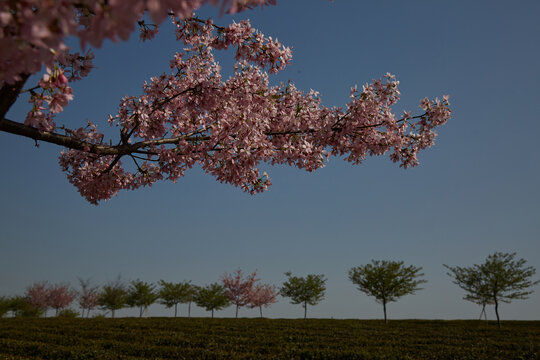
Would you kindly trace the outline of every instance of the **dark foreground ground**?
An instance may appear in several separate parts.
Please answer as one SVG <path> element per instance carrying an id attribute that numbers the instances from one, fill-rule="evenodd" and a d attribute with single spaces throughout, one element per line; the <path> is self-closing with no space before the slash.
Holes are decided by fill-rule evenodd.
<path id="1" fill-rule="evenodd" d="M 0 318 L 0 359 L 491 359 L 540 359 L 540 321 L 506 321 L 499 330 L 494 322 L 469 321 L 398 320 L 389 322 L 386 327 L 382 321 L 372 320 L 339 320 L 317 319 L 310 320 L 264 319 L 155 318 L 145 319 L 132 318 L 118 319 L 62 319 L 56 318 L 36 319 Z"/>

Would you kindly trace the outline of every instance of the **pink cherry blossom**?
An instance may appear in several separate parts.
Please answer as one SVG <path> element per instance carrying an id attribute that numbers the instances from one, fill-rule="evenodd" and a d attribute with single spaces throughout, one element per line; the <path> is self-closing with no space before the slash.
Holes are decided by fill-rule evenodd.
<path id="1" fill-rule="evenodd" d="M 69 289 L 69 285 L 65 284 L 57 284 L 50 287 L 49 290 L 48 304 L 53 310 L 54 308 L 57 316 L 58 316 L 59 311 L 68 307 L 73 301 L 75 297 L 75 293 Z"/>
<path id="2" fill-rule="evenodd" d="M 238 312 L 239 308 L 250 303 L 250 300 L 254 289 L 254 285 L 258 280 L 256 277 L 256 271 L 244 277 L 242 270 L 238 269 L 234 274 L 224 274 L 221 280 L 225 290 L 226 295 L 232 304 L 236 305 L 236 319 L 238 316 Z"/>
<path id="3" fill-rule="evenodd" d="M 50 307 L 50 289 L 49 285 L 47 281 L 43 281 L 41 282 L 36 282 L 26 289 L 25 296 L 29 304 L 32 308 L 41 310 L 46 314 L 47 309 Z"/>
<path id="4" fill-rule="evenodd" d="M 276 287 L 271 285 L 266 284 L 264 285 L 256 285 L 251 293 L 249 303 L 249 307 L 252 308 L 258 307 L 260 311 L 260 317 L 263 318 L 262 309 L 263 305 L 266 308 L 272 304 L 277 302 L 277 296 L 279 295 L 279 291 Z"/>
<path id="5" fill-rule="evenodd" d="M 366 157 L 388 154 L 391 160 L 406 168 L 418 165 L 418 152 L 434 144 L 436 129 L 450 119 L 449 98 L 423 99 L 420 103 L 421 114 L 413 116 L 409 111 L 398 117 L 392 109 L 399 99 L 398 81 L 391 74 L 351 89 L 348 103 L 342 108 L 323 106 L 317 91 L 303 92 L 290 82 L 270 87 L 269 75 L 283 70 L 292 60 L 291 49 L 253 28 L 247 20 L 225 26 L 216 25 L 212 20 L 197 19 L 192 13 L 203 4 L 221 5 L 222 11 L 237 12 L 260 5 L 276 4 L 269 0 L 131 0 L 49 1 L 27 0 L 23 2 L 0 2 L 0 90 L 4 97 L 0 105 L 0 130 L 64 146 L 59 162 L 68 179 L 90 203 L 97 204 L 114 196 L 121 190 L 133 190 L 163 180 L 177 181 L 190 168 L 198 166 L 221 182 L 230 184 L 252 194 L 266 191 L 271 184 L 269 174 L 260 171 L 260 164 L 284 164 L 311 171 L 321 168 L 334 156 L 359 165 Z M 88 44 L 99 47 L 105 39 L 116 41 L 125 40 L 139 27 L 142 40 L 150 40 L 158 33 L 160 23 L 171 14 L 174 20 L 176 37 L 185 47 L 170 60 L 170 72 L 151 77 L 143 86 L 143 95 L 127 96 L 120 100 L 118 113 L 109 115 L 108 124 L 119 129 L 120 141 L 106 141 L 95 124 L 89 121 L 86 127 L 66 126 L 57 127 L 56 118 L 74 97 L 70 83 L 85 78 L 93 68 L 94 55 L 91 51 L 73 52 L 64 44 L 68 36 L 77 36 L 83 49 Z M 38 73 L 43 66 L 46 70 L 37 85 L 26 90 L 30 93 L 30 108 L 23 123 L 3 118 L 21 92 L 30 74 Z M 220 65 L 215 61 L 214 51 L 234 48 L 236 62 L 233 77 L 222 79 Z M 146 13 L 153 24 L 142 20 Z"/>
<path id="6" fill-rule="evenodd" d="M 90 280 L 84 280 L 79 278 L 79 281 L 81 288 L 77 295 L 78 302 L 82 310 L 82 315 L 84 318 L 84 313 L 86 309 L 86 317 L 88 317 L 91 310 L 95 309 L 99 305 L 99 301 L 100 295 L 98 286 L 90 287 Z"/>

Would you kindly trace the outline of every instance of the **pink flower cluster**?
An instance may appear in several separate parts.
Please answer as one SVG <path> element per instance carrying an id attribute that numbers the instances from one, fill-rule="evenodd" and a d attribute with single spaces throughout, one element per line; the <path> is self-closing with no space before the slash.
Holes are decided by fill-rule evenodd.
<path id="1" fill-rule="evenodd" d="M 59 311 L 69 306 L 73 301 L 75 297 L 74 292 L 69 289 L 69 285 L 63 284 L 50 285 L 46 282 L 39 282 L 41 283 L 36 283 L 27 289 L 26 296 L 29 304 L 33 307 L 45 311 L 49 308 L 55 309 L 57 316 Z"/>
<path id="2" fill-rule="evenodd" d="M 171 13 L 180 18 L 187 18 L 204 3 L 218 4 L 220 0 L 72 0 L 52 1 L 32 0 L 16 1 L 0 0 L 0 87 L 6 83 L 12 83 L 21 79 L 21 74 L 30 74 L 38 72 L 43 65 L 52 68 L 59 55 L 68 50 L 64 40 L 71 35 L 79 38 L 83 49 L 87 43 L 99 47 L 106 38 L 114 41 L 127 40 L 144 14 L 148 12 L 153 21 L 158 25 Z M 275 4 L 275 0 L 222 0 L 222 9 L 232 13 L 244 10 L 257 5 Z"/>
<path id="3" fill-rule="evenodd" d="M 86 309 L 86 316 L 88 317 L 91 309 L 92 310 L 99 305 L 100 294 L 97 286 L 94 287 L 90 286 L 89 280 L 85 280 L 79 279 L 81 285 L 81 289 L 78 293 L 78 303 L 82 309 L 82 317 Z"/>
<path id="4" fill-rule="evenodd" d="M 67 149 L 61 156 L 61 164 L 69 179 L 91 203 L 110 198 L 121 189 L 134 189 L 164 179 L 175 181 L 188 169 L 197 164 L 220 181 L 237 186 L 252 194 L 266 190 L 271 183 L 266 173 L 260 174 L 259 163 L 284 164 L 312 171 L 324 166 L 329 156 L 344 156 L 347 161 L 359 164 L 369 155 L 381 155 L 391 151 L 390 158 L 405 168 L 417 165 L 417 151 L 432 145 L 436 134 L 434 128 L 445 123 L 450 116 L 448 97 L 432 101 L 423 99 L 420 106 L 424 113 L 414 117 L 407 112 L 399 119 L 391 110 L 399 98 L 398 82 L 389 73 L 382 79 L 351 90 L 350 100 L 345 109 L 323 107 L 317 92 L 302 93 L 292 83 L 270 86 L 265 67 L 273 71 L 281 70 L 290 60 L 289 49 L 251 29 L 249 22 L 236 23 L 226 28 L 214 26 L 212 22 L 189 19 L 183 21 L 177 20 L 177 36 L 188 46 L 171 61 L 171 73 L 152 78 L 143 87 L 143 96 L 122 98 L 118 114 L 109 118 L 110 125 L 120 127 L 124 153 L 106 155 Z M 225 81 L 221 78 L 220 67 L 214 59 L 212 50 L 237 47 L 237 62 L 234 75 Z M 94 129 L 79 134 L 93 145 L 101 140 Z M 119 160 L 124 155 L 131 157 L 136 168 L 133 172 L 125 170 Z"/>
<path id="5" fill-rule="evenodd" d="M 263 68 L 267 66 L 271 73 L 276 73 L 286 67 L 290 62 L 292 58 L 292 50 L 288 47 L 284 47 L 277 39 L 267 38 L 261 33 L 252 28 L 249 20 L 243 20 L 238 23 L 235 22 L 227 27 L 216 27 L 211 19 L 204 22 L 197 19 L 189 19 L 176 22 L 177 26 L 176 33 L 178 39 L 191 46 L 202 45 L 219 50 L 228 48 L 232 46 L 236 47 L 236 60 L 245 60 L 257 64 Z M 218 35 L 213 35 L 215 29 Z"/>
<path id="6" fill-rule="evenodd" d="M 232 274 L 224 274 L 221 280 L 223 285 L 225 288 L 226 295 L 231 303 L 236 306 L 236 317 L 238 317 L 238 311 L 240 307 L 248 305 L 251 309 L 256 307 L 260 308 L 261 316 L 262 318 L 262 307 L 268 307 L 273 303 L 277 302 L 277 296 L 279 293 L 275 286 L 264 284 L 256 284 L 260 280 L 256 278 L 256 271 L 244 277 L 242 270 L 239 269 Z"/>
<path id="7" fill-rule="evenodd" d="M 70 53 L 64 42 L 65 36 L 78 36 L 82 44 L 100 45 L 104 39 L 126 40 L 138 24 L 143 39 L 151 39 L 158 31 L 158 25 L 171 13 L 175 14 L 176 37 L 187 46 L 170 61 L 171 73 L 154 77 L 144 84 L 142 96 L 127 96 L 121 100 L 118 113 L 109 118 L 110 125 L 120 129 L 120 140 L 107 146 L 93 122 L 80 129 L 62 129 L 70 141 L 60 157 L 60 165 L 70 181 L 87 200 L 94 204 L 111 198 L 123 189 L 135 189 L 163 179 L 175 181 L 188 169 L 196 165 L 222 182 L 237 186 L 252 194 L 264 191 L 272 184 L 270 178 L 259 170 L 260 163 L 285 164 L 310 171 L 323 167 L 330 156 L 340 156 L 358 165 L 368 156 L 390 153 L 390 158 L 405 168 L 418 164 L 417 153 L 434 143 L 436 127 L 443 125 L 450 117 L 448 98 L 421 101 L 422 114 L 413 117 L 409 111 L 398 118 L 392 110 L 399 98 L 398 82 L 389 73 L 382 79 L 351 90 L 350 100 L 343 109 L 322 106 L 319 94 L 312 90 L 306 93 L 299 90 L 292 83 L 270 86 L 267 72 L 275 73 L 285 68 L 292 58 L 291 49 L 253 29 L 247 20 L 224 27 L 215 25 L 212 20 L 202 20 L 192 17 L 192 11 L 205 3 L 218 4 L 220 0 L 112 0 L 12 1 L 0 0 L 0 86 L 22 79 L 46 66 L 48 70 L 36 87 L 29 89 L 31 107 L 24 124 L 50 134 L 56 129 L 54 118 L 74 98 L 69 82 L 86 77 L 92 69 L 93 53 Z M 235 74 L 225 81 L 212 52 L 232 47 L 236 50 Z M 236 12 L 258 5 L 275 4 L 273 0 L 222 0 L 222 11 Z M 147 24 L 141 19 L 146 11 L 156 24 Z M 64 138 L 55 143 L 65 145 Z"/>
<path id="8" fill-rule="evenodd" d="M 36 128 L 41 131 L 53 131 L 56 127 L 54 120 L 55 114 L 62 112 L 64 107 L 73 99 L 73 90 L 68 84 L 68 80 L 63 71 L 57 67 L 53 70 L 48 69 L 39 82 L 37 87 L 31 90 L 31 96 L 29 101 L 32 105 L 32 109 L 28 113 L 25 122 L 25 124 Z"/>
<path id="9" fill-rule="evenodd" d="M 249 308 L 254 308 L 258 307 L 261 312 L 261 318 L 262 316 L 262 307 L 268 308 L 271 304 L 278 302 L 277 297 L 279 294 L 279 290 L 275 286 L 267 284 L 257 284 L 254 288 L 251 295 L 249 303 Z"/>

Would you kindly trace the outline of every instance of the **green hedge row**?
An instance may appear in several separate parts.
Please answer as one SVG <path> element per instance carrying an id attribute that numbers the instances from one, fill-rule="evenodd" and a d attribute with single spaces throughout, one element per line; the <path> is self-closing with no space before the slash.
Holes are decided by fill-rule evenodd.
<path id="1" fill-rule="evenodd" d="M 153 318 L 147 319 L 130 318 L 116 319 L 50 319 L 0 319 L 0 359 L 275 359 L 540 359 L 540 322 L 505 322 L 503 329 L 498 329 L 495 322 L 463 321 L 395 320 L 386 325 L 380 320 L 341 320 L 311 319 L 307 320 L 265 319 Z"/>

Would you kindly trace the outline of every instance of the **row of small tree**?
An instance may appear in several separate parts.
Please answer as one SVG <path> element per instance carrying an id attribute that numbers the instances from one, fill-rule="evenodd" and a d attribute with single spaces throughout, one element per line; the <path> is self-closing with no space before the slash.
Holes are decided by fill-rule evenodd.
<path id="1" fill-rule="evenodd" d="M 27 289 L 25 295 L 8 298 L 0 297 L 0 317 L 11 311 L 13 316 L 40 316 L 46 313 L 48 309 L 55 309 L 55 315 L 72 314 L 66 310 L 76 299 L 81 309 L 81 317 L 88 317 L 91 310 L 98 309 L 109 311 L 114 318 L 116 310 L 128 307 L 137 307 L 141 318 L 147 311 L 149 306 L 157 302 L 164 305 L 168 308 L 174 307 L 174 316 L 177 317 L 177 305 L 183 303 L 188 305 L 188 318 L 191 314 L 191 306 L 192 302 L 212 313 L 213 318 L 215 310 L 220 310 L 232 304 L 236 306 L 236 317 L 240 307 L 246 306 L 259 309 L 262 318 L 262 308 L 267 307 L 276 302 L 279 291 L 274 285 L 260 284 L 255 272 L 244 277 L 241 269 L 232 274 L 225 274 L 221 279 L 221 284 L 216 282 L 203 287 L 195 285 L 188 281 L 177 283 L 160 280 L 157 285 L 139 280 L 132 281 L 127 285 L 121 281 L 120 277 L 102 287 L 92 286 L 89 280 L 79 279 L 80 290 L 76 291 L 72 290 L 68 284 L 50 284 L 46 281 L 35 283 Z"/>
<path id="2" fill-rule="evenodd" d="M 231 305 L 236 307 L 236 318 L 241 307 L 259 308 L 262 317 L 262 308 L 277 302 L 277 295 L 289 298 L 292 304 L 301 304 L 304 309 L 304 318 L 307 318 L 307 307 L 317 305 L 324 297 L 326 289 L 326 278 L 322 275 L 311 274 L 304 277 L 293 276 L 290 272 L 285 273 L 287 280 L 280 289 L 272 285 L 260 284 L 255 271 L 245 276 L 239 268 L 235 273 L 222 275 L 221 283 L 213 283 L 203 287 L 197 286 L 189 282 L 173 283 L 162 280 L 156 285 L 139 280 L 131 281 L 129 286 L 124 285 L 119 278 L 114 282 L 104 285 L 100 291 L 98 287 L 92 286 L 88 280 L 79 279 L 81 289 L 77 292 L 70 290 L 68 284 L 50 285 L 45 282 L 37 283 L 27 289 L 25 297 L 17 297 L 10 299 L 0 299 L 0 316 L 11 310 L 15 315 L 40 314 L 51 308 L 55 310 L 57 315 L 76 299 L 82 310 L 82 316 L 89 316 L 89 312 L 97 307 L 111 312 L 113 318 L 116 311 L 125 307 L 139 307 L 139 317 L 147 312 L 149 306 L 157 302 L 169 308 L 174 307 L 174 316 L 177 317 L 177 305 L 181 303 L 188 304 L 188 316 L 190 316 L 192 302 L 210 312 L 214 318 L 214 311 L 219 310 Z M 529 289 L 540 282 L 530 280 L 536 271 L 532 266 L 525 267 L 525 259 L 514 260 L 516 254 L 496 252 L 488 257 L 483 264 L 466 267 L 453 267 L 445 265 L 454 282 L 466 292 L 464 299 L 482 305 L 481 317 L 485 312 L 486 305 L 494 305 L 499 327 L 500 321 L 498 306 L 500 302 L 509 302 L 514 299 L 526 299 L 533 291 Z M 361 291 L 372 297 L 383 306 L 384 319 L 387 323 L 387 304 L 409 294 L 414 294 L 426 280 L 422 279 L 421 267 L 407 266 L 401 261 L 384 261 L 372 260 L 371 263 L 349 269 L 349 279 Z"/>

